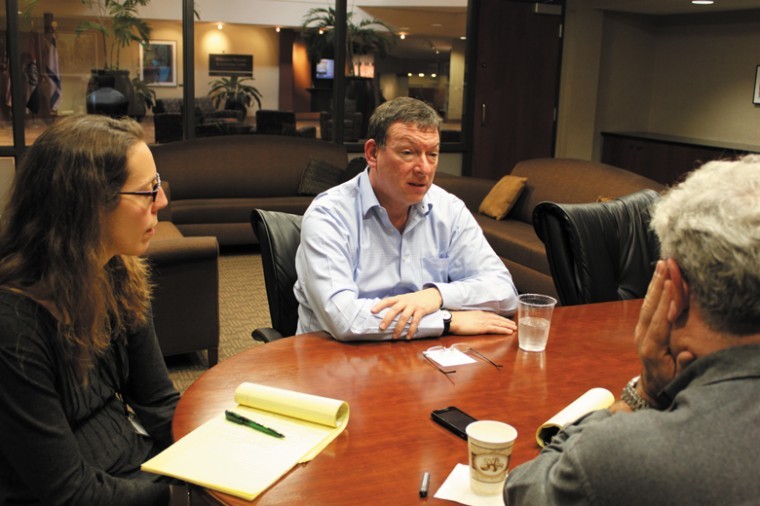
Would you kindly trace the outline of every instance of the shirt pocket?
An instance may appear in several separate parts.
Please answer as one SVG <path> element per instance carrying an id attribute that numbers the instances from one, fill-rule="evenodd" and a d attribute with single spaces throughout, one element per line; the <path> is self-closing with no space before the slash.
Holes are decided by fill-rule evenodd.
<path id="1" fill-rule="evenodd" d="M 423 274 L 423 283 L 438 282 L 448 282 L 449 258 L 436 258 L 422 258 L 421 263 Z"/>

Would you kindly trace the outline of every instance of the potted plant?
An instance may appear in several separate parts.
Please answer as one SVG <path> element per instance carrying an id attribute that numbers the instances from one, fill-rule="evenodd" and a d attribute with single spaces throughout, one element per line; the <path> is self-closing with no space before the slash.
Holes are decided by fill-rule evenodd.
<path id="1" fill-rule="evenodd" d="M 352 22 L 353 12 L 349 11 L 346 16 L 346 58 L 349 68 L 348 75 L 354 76 L 354 55 L 373 54 L 381 58 L 385 58 L 396 42 L 391 35 L 395 30 L 383 21 L 375 18 L 362 20 L 358 25 Z M 312 62 L 315 63 L 326 54 L 330 54 L 334 49 L 334 41 L 335 11 L 333 7 L 310 9 L 305 16 L 302 26 L 301 35 L 307 46 L 307 51 Z M 377 28 L 385 28 L 387 32 L 377 31 Z"/>
<path id="2" fill-rule="evenodd" d="M 80 0 L 80 2 L 96 12 L 96 21 L 83 21 L 79 23 L 75 30 L 77 34 L 92 31 L 102 34 L 102 43 L 104 58 L 104 70 L 120 69 L 120 50 L 129 46 L 134 41 L 146 47 L 149 43 L 151 29 L 145 21 L 137 17 L 137 10 L 139 6 L 147 6 L 151 0 Z"/>
<path id="3" fill-rule="evenodd" d="M 149 87 L 146 82 L 137 77 L 133 77 L 131 81 L 133 86 L 135 99 L 134 103 L 135 107 L 135 116 L 138 121 L 142 120 L 144 118 L 146 110 L 152 110 L 156 103 L 156 94 L 155 90 Z"/>
<path id="4" fill-rule="evenodd" d="M 245 83 L 254 79 L 252 78 L 243 78 L 241 79 L 237 76 L 223 77 L 209 83 L 211 87 L 208 94 L 217 110 L 223 104 L 225 109 L 240 110 L 246 114 L 249 107 L 255 102 L 261 108 L 261 100 L 262 96 L 258 89 L 252 85 Z"/>
<path id="5" fill-rule="evenodd" d="M 93 77 L 91 87 L 96 87 L 100 75 L 114 75 L 114 88 L 125 96 L 129 103 L 129 116 L 138 117 L 144 114 L 143 100 L 135 96 L 133 84 L 129 77 L 129 70 L 120 70 L 120 57 L 121 49 L 130 46 L 133 41 L 147 47 L 150 37 L 150 29 L 147 23 L 136 15 L 138 7 L 148 5 L 151 0 L 80 0 L 82 4 L 95 11 L 96 21 L 83 21 L 77 25 L 75 31 L 78 35 L 86 32 L 93 31 L 100 33 L 104 57 L 104 64 L 102 69 L 92 69 Z"/>

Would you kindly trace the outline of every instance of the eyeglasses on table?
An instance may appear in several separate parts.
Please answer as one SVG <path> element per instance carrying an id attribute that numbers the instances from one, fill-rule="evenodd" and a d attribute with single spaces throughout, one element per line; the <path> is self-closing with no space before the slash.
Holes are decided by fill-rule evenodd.
<path id="1" fill-rule="evenodd" d="M 469 353 L 492 365 L 498 369 L 503 367 L 503 365 L 495 363 L 485 355 L 466 343 L 456 343 L 447 347 L 440 345 L 434 346 L 429 348 L 423 352 L 423 357 L 436 367 L 441 372 L 444 374 L 456 373 L 456 370 L 445 370 L 440 367 L 438 363 L 431 359 L 428 355 L 430 353 L 443 352 L 450 350 L 458 351 L 467 354 Z"/>

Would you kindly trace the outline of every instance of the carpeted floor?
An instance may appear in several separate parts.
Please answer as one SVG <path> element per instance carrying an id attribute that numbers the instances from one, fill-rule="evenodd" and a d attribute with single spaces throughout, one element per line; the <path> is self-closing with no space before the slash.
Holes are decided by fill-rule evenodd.
<path id="1" fill-rule="evenodd" d="M 251 337 L 252 329 L 271 326 L 261 263 L 260 253 L 235 253 L 222 253 L 219 260 L 220 336 L 219 362 L 257 344 Z M 182 392 L 199 376 L 207 370 L 206 353 L 201 353 L 167 357 L 166 361 L 172 381 L 177 389 Z"/>

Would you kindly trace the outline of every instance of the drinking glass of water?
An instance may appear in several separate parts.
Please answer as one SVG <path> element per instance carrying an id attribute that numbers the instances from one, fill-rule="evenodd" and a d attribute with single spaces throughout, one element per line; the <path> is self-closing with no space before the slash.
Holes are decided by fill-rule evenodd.
<path id="1" fill-rule="evenodd" d="M 526 351 L 535 352 L 540 352 L 544 351 L 547 344 L 553 310 L 558 301 L 551 296 L 536 294 L 523 294 L 518 296 L 518 336 L 519 348 Z"/>

